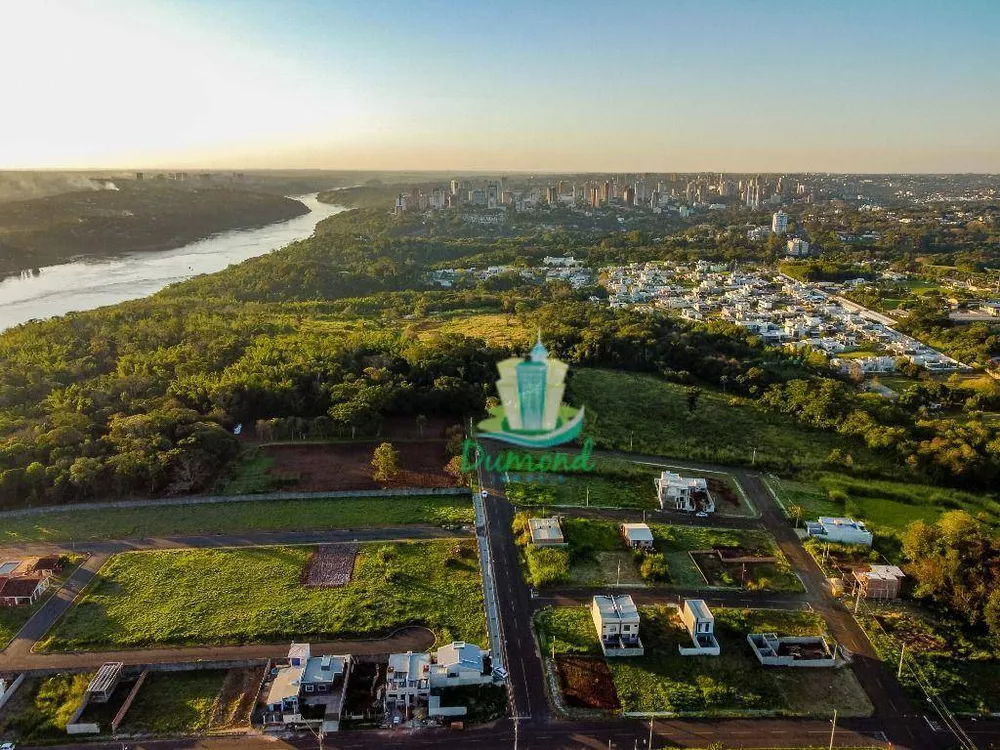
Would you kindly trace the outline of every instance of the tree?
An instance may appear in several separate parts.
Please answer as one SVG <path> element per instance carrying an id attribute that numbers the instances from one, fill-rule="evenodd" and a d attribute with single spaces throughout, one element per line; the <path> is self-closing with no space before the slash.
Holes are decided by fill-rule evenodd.
<path id="1" fill-rule="evenodd" d="M 375 449 L 371 463 L 373 471 L 372 476 L 375 481 L 386 483 L 390 482 L 398 476 L 399 472 L 399 457 L 398 452 L 390 442 L 383 442 Z"/>
<path id="2" fill-rule="evenodd" d="M 701 395 L 701 389 L 693 386 L 685 389 L 686 395 L 686 401 L 689 414 L 693 414 L 697 408 L 697 405 Z"/>
<path id="3" fill-rule="evenodd" d="M 797 504 L 789 505 L 789 512 L 795 517 L 796 521 L 795 528 L 799 527 L 803 510 L 802 506 Z"/>

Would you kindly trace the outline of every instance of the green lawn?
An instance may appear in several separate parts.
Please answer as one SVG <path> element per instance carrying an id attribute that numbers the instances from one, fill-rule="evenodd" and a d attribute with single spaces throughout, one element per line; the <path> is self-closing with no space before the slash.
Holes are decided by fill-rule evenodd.
<path id="1" fill-rule="evenodd" d="M 279 490 L 285 482 L 279 477 L 272 476 L 269 472 L 275 462 L 274 458 L 265 454 L 258 448 L 251 448 L 244 451 L 239 460 L 234 463 L 217 482 L 212 494 L 233 495 L 261 493 Z"/>
<path id="2" fill-rule="evenodd" d="M 31 606 L 13 607 L 0 607 L 0 649 L 4 648 L 28 621 L 62 585 L 65 580 L 74 572 L 85 559 L 82 555 L 69 556 L 62 572 L 53 578 L 49 591 Z"/>
<path id="3" fill-rule="evenodd" d="M 267 547 L 232 549 L 126 552 L 110 559 L 83 598 L 65 615 L 42 645 L 47 650 L 97 649 L 287 641 L 293 639 L 360 638 L 381 636 L 409 623 L 429 626 L 443 641 L 459 639 L 485 644 L 485 620 L 476 546 L 472 540 L 438 540 L 425 542 L 364 544 L 358 554 L 352 581 L 343 587 L 323 589 L 305 588 L 300 581 L 312 547 Z"/>
<path id="4" fill-rule="evenodd" d="M 161 734 L 181 734 L 203 732 L 209 729 L 215 705 L 221 691 L 226 675 L 226 670 L 195 670 L 182 672 L 158 672 L 150 673 L 140 690 L 121 728 L 122 733 L 139 732 Z"/>
<path id="5" fill-rule="evenodd" d="M 507 484 L 507 494 L 512 503 L 520 507 L 540 507 L 556 505 L 649 509 L 658 508 L 654 479 L 661 473 L 653 468 L 613 459 L 595 459 L 596 468 L 595 472 L 577 473 L 564 472 L 561 477 L 562 481 L 552 484 L 532 484 L 512 481 Z"/>
<path id="6" fill-rule="evenodd" d="M 658 606 L 640 607 L 640 633 L 646 652 L 642 658 L 607 658 L 624 711 L 693 713 L 698 714 L 736 714 L 760 711 L 799 715 L 829 715 L 835 707 L 844 715 L 869 715 L 872 707 L 850 669 L 771 669 L 760 666 L 745 640 L 747 632 L 776 632 L 783 635 L 820 635 L 826 630 L 822 619 L 814 613 L 767 610 L 715 609 L 716 633 L 722 649 L 721 657 L 682 657 L 677 646 L 691 641 L 673 607 Z M 543 653 L 549 656 L 555 643 L 555 653 L 598 654 L 597 635 L 587 607 L 544 609 L 535 618 Z"/>
<path id="7" fill-rule="evenodd" d="M 856 465 L 888 470 L 889 465 L 858 444 L 833 433 L 805 428 L 789 418 L 756 408 L 751 401 L 704 389 L 694 412 L 689 414 L 685 387 L 645 375 L 578 368 L 568 382 L 568 400 L 575 405 L 586 405 L 585 434 L 593 437 L 597 448 L 619 450 L 632 450 L 637 453 L 731 464 L 751 464 L 756 447 L 756 465 L 779 470 L 822 466 L 833 447 L 852 454 Z"/>
<path id="8" fill-rule="evenodd" d="M 30 541 L 62 541 L 92 539 L 118 539 L 143 537 L 252 531 L 308 529 L 313 530 L 401 524 L 472 524 L 474 520 L 471 498 L 463 495 L 441 496 L 334 498 L 301 500 L 221 503 L 182 506 L 168 505 L 102 510 L 81 510 L 16 517 L 4 517 L 0 523 L 0 544 Z"/>

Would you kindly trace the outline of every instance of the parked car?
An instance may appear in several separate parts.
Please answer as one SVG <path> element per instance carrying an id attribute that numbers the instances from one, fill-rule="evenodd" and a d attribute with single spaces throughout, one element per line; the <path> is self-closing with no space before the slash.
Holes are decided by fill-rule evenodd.
<path id="1" fill-rule="evenodd" d="M 708 518 L 710 514 L 704 511 L 700 511 L 695 514 L 697 518 Z"/>
<path id="2" fill-rule="evenodd" d="M 15 743 L 11 742 L 5 742 L 0 745 L 0 750 L 15 750 Z"/>
<path id="3" fill-rule="evenodd" d="M 494 678 L 498 681 L 503 681 L 507 679 L 508 675 L 507 670 L 502 667 L 495 667 L 492 672 Z"/>

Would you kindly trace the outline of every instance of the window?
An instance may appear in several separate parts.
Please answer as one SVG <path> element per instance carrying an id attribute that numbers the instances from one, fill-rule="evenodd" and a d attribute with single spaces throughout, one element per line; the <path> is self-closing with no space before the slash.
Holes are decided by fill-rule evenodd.
<path id="1" fill-rule="evenodd" d="M 314 690 L 314 686 L 310 684 L 308 684 L 304 686 L 304 691 L 307 693 L 312 693 Z"/>

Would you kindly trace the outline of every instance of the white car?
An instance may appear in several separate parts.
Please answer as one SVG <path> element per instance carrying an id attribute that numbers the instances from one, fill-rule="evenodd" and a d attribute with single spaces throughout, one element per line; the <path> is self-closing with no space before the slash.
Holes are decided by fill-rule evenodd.
<path id="1" fill-rule="evenodd" d="M 489 491 L 485 489 L 481 491 L 481 497 L 484 499 L 488 499 L 489 495 Z"/>
<path id="2" fill-rule="evenodd" d="M 501 681 L 506 680 L 508 676 L 508 672 L 502 667 L 495 667 L 492 672 L 493 676 L 497 681 Z"/>
<path id="3" fill-rule="evenodd" d="M 704 511 L 700 511 L 695 514 L 697 518 L 708 518 L 710 514 Z"/>
<path id="4" fill-rule="evenodd" d="M 0 744 L 0 750 L 15 750 L 15 743 L 11 742 L 7 742 Z"/>

